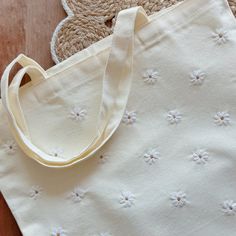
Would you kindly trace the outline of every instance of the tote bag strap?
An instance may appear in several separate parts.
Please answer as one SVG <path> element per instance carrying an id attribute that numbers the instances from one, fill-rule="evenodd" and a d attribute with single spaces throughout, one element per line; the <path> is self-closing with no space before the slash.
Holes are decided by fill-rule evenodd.
<path id="1" fill-rule="evenodd" d="M 127 102 L 131 85 L 133 65 L 133 58 L 134 36 L 135 30 L 147 23 L 148 19 L 147 15 L 142 7 L 136 7 L 121 11 L 118 15 L 117 20 L 112 39 L 110 51 L 105 71 L 103 77 L 103 83 L 102 100 L 100 110 L 97 130 L 91 143 L 77 155 L 67 160 L 54 160 L 51 155 L 46 153 L 38 147 L 31 141 L 27 127 L 19 101 L 18 93 L 20 84 L 23 77 L 26 73 L 30 75 L 32 83 L 37 83 L 42 80 L 46 80 L 47 76 L 46 72 L 35 62 L 24 55 L 20 55 L 10 63 L 4 72 L 1 80 L 2 102 L 4 108 L 8 116 L 11 130 L 17 142 L 26 155 L 34 159 L 43 165 L 50 167 L 64 167 L 69 166 L 90 156 L 103 146 L 112 135 L 120 124 Z M 9 88 L 9 75 L 12 68 L 18 61 L 23 67 L 15 76 L 12 83 Z"/>
<path id="2" fill-rule="evenodd" d="M 15 109 L 11 108 L 10 109 L 9 91 L 8 87 L 9 81 L 9 76 L 11 71 L 14 66 L 18 63 L 23 67 L 25 67 L 25 68 L 19 71 L 12 81 L 11 86 L 13 88 L 17 91 L 20 85 L 22 80 L 25 73 L 22 73 L 25 69 L 26 67 L 30 66 L 27 70 L 27 72 L 31 79 L 32 84 L 36 84 L 45 78 L 45 72 L 41 66 L 38 63 L 22 54 L 21 54 L 16 58 L 8 65 L 3 74 L 1 82 L 2 100 L 3 103 L 7 109 L 7 110 L 10 116 L 14 119 L 14 115 L 18 114 L 19 124 L 20 127 L 28 136 L 29 134 L 27 127 L 19 101 L 19 97 L 17 96 L 16 95 L 17 104 L 15 104 Z M 23 76 L 19 76 L 20 72 Z"/>

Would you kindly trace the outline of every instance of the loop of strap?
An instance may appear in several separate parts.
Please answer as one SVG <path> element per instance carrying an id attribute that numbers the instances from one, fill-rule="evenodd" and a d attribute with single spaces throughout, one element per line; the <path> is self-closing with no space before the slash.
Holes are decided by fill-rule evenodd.
<path id="1" fill-rule="evenodd" d="M 13 111 L 11 104 L 10 93 L 11 90 L 8 88 L 9 84 L 9 76 L 12 69 L 16 63 L 18 63 L 22 66 L 24 67 L 24 68 L 20 70 L 14 78 L 11 84 L 12 89 L 13 88 L 19 88 L 20 85 L 24 75 L 28 73 L 31 79 L 33 85 L 45 79 L 45 74 L 44 70 L 40 67 L 40 65 L 31 59 L 22 54 L 20 54 L 17 58 L 12 61 L 7 67 L 4 72 L 1 80 L 2 102 L 4 107 L 7 112 L 10 119 L 11 120 L 15 120 L 14 114 Z M 14 110 L 18 112 L 20 115 L 19 119 L 18 124 L 22 130 L 26 132 L 27 136 L 28 134 L 28 130 L 25 121 L 23 117 L 23 113 L 18 100 L 14 107 Z"/>
<path id="2" fill-rule="evenodd" d="M 11 130 L 17 142 L 26 155 L 34 159 L 43 165 L 50 167 L 64 167 L 69 166 L 90 156 L 103 146 L 115 131 L 119 125 L 123 115 L 127 102 L 131 85 L 132 78 L 133 60 L 134 34 L 135 30 L 142 25 L 148 22 L 148 18 L 142 7 L 136 7 L 119 12 L 112 39 L 110 51 L 106 67 L 103 78 L 103 90 L 97 130 L 91 143 L 77 155 L 68 160 L 53 160 L 51 156 L 43 151 L 32 143 L 20 104 L 18 94 L 20 84 L 23 77 L 26 73 L 30 75 L 33 84 L 38 82 L 47 78 L 46 72 L 35 62 L 29 58 L 21 54 L 16 59 L 11 62 L 4 72 L 1 80 L 2 102 L 4 108 L 8 116 Z M 17 73 L 9 88 L 9 74 L 12 68 L 18 62 L 24 67 Z"/>

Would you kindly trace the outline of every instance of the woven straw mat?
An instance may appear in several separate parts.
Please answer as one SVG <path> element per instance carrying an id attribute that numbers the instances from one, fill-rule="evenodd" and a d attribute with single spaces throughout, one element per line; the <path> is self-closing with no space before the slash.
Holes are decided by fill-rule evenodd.
<path id="1" fill-rule="evenodd" d="M 117 14 L 120 10 L 136 6 L 142 6 L 146 11 L 148 15 L 159 11 L 164 8 L 169 7 L 181 1 L 182 0 L 62 0 L 62 4 L 68 16 L 57 26 L 54 32 L 51 43 L 51 52 L 53 60 L 58 63 L 73 55 L 77 52 L 102 39 L 111 34 L 114 26 Z M 229 3 L 234 14 L 236 17 L 236 0 L 229 0 Z"/>

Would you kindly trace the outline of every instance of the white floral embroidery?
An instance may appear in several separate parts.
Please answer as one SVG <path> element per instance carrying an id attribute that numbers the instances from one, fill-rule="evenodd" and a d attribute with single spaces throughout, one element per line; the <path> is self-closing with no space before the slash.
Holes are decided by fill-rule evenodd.
<path id="1" fill-rule="evenodd" d="M 190 75 L 190 80 L 193 85 L 201 85 L 203 82 L 206 76 L 206 75 L 202 70 L 198 69 L 199 70 L 194 70 Z"/>
<path id="2" fill-rule="evenodd" d="M 229 113 L 224 111 L 225 112 L 217 112 L 215 116 L 214 117 L 214 121 L 216 125 L 221 126 L 226 126 L 230 125 L 230 121 L 231 122 Z"/>
<path id="3" fill-rule="evenodd" d="M 143 156 L 145 161 L 150 165 L 154 164 L 156 161 L 156 160 L 160 159 L 160 153 L 157 148 L 153 148 L 155 149 L 152 149 L 146 152 Z"/>
<path id="4" fill-rule="evenodd" d="M 2 145 L 4 152 L 9 155 L 13 155 L 16 151 L 17 149 L 17 145 L 13 140 L 9 140 L 4 143 Z"/>
<path id="5" fill-rule="evenodd" d="M 42 189 L 40 186 L 33 186 L 29 192 L 30 199 L 31 198 L 35 200 L 37 200 L 40 196 L 43 190 Z"/>
<path id="6" fill-rule="evenodd" d="M 184 206 L 188 203 L 186 194 L 184 192 L 180 191 L 176 192 L 171 193 L 170 198 L 170 199 L 172 202 L 173 206 L 178 207 L 180 208 Z"/>
<path id="7" fill-rule="evenodd" d="M 199 150 L 198 150 L 192 153 L 192 160 L 194 161 L 198 164 L 205 164 L 209 159 L 209 153 L 206 151 L 202 149 L 201 149 Z"/>
<path id="8" fill-rule="evenodd" d="M 125 111 L 125 113 L 123 117 L 122 122 L 128 125 L 130 125 L 136 122 L 137 118 L 136 112 L 134 111 Z"/>
<path id="9" fill-rule="evenodd" d="M 236 215 L 236 202 L 235 202 L 232 200 L 227 200 L 223 202 L 222 206 L 222 210 L 225 214 L 230 216 L 235 215 Z"/>
<path id="10" fill-rule="evenodd" d="M 87 114 L 87 110 L 77 106 L 73 108 L 70 112 L 69 117 L 73 120 L 77 121 L 81 121 L 84 120 Z"/>
<path id="11" fill-rule="evenodd" d="M 131 206 L 134 205 L 135 199 L 135 195 L 128 191 L 122 191 L 120 197 L 120 201 L 119 201 L 121 205 L 125 208 L 133 207 Z"/>
<path id="12" fill-rule="evenodd" d="M 51 233 L 51 236 L 67 236 L 66 231 L 61 227 L 56 227 L 58 228 L 54 228 Z"/>
<path id="13" fill-rule="evenodd" d="M 212 33 L 212 37 L 217 44 L 220 45 L 225 44 L 228 40 L 229 42 L 229 38 L 228 33 L 225 29 L 222 28 L 218 28 L 220 29 L 216 29 L 216 31 Z"/>
<path id="14" fill-rule="evenodd" d="M 102 232 L 100 233 L 93 235 L 95 236 L 113 236 L 108 232 Z"/>
<path id="15" fill-rule="evenodd" d="M 109 160 L 109 156 L 106 154 L 101 154 L 97 157 L 99 158 L 99 163 L 104 164 L 105 163 Z"/>
<path id="16" fill-rule="evenodd" d="M 74 203 L 78 203 L 82 201 L 84 199 L 86 192 L 85 190 L 78 187 L 74 189 L 69 195 L 69 196 L 72 200 Z"/>
<path id="17" fill-rule="evenodd" d="M 53 148 L 50 153 L 51 156 L 56 157 L 62 158 L 64 156 L 62 156 L 64 151 L 63 150 L 62 148 L 58 147 L 54 148 Z"/>
<path id="18" fill-rule="evenodd" d="M 154 69 L 147 69 L 143 74 L 143 78 L 144 82 L 148 84 L 153 84 L 151 85 L 155 84 L 159 77 L 160 76 L 158 71 Z"/>
<path id="19" fill-rule="evenodd" d="M 178 124 L 182 119 L 182 114 L 176 110 L 172 110 L 168 112 L 167 117 L 167 121 L 171 124 Z"/>

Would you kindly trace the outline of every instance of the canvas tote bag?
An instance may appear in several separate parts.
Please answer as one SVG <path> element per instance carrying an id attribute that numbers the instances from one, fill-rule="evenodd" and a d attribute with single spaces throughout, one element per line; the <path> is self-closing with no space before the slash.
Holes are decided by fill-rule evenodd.
<path id="1" fill-rule="evenodd" d="M 236 22 L 226 0 L 187 0 L 175 6 L 148 17 L 140 6 L 120 12 L 113 35 L 97 43 L 46 71 L 30 58 L 20 54 L 6 69 L 1 80 L 2 97 L 0 107 L 0 188 L 21 229 L 23 235 L 30 236 L 88 236 L 92 235 L 103 236 L 180 236 L 234 236 L 236 231 L 236 173 L 235 169 L 236 157 L 236 109 L 235 102 L 236 80 Z M 9 85 L 9 75 L 12 67 L 19 62 L 22 66 Z M 19 88 L 22 79 L 25 74 L 29 74 L 31 82 Z"/>

